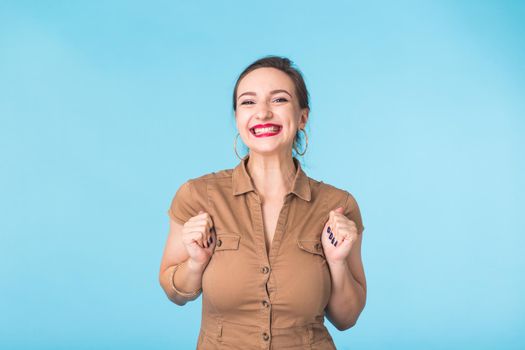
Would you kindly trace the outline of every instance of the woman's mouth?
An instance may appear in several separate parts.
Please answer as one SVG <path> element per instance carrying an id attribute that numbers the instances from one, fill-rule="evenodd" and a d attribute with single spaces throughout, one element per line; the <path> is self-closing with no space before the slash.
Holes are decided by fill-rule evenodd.
<path id="1" fill-rule="evenodd" d="M 256 137 L 265 137 L 277 135 L 282 130 L 282 126 L 273 125 L 275 126 L 262 127 L 258 127 L 250 128 L 250 132 Z"/>

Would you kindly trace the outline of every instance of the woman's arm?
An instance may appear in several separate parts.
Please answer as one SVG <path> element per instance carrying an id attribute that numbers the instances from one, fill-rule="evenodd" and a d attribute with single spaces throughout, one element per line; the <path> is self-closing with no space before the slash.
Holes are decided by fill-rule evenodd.
<path id="1" fill-rule="evenodd" d="M 169 299 L 176 304 L 182 306 L 188 302 L 197 298 L 199 294 L 192 297 L 183 296 L 177 293 L 173 289 L 171 279 L 173 270 L 176 264 L 184 262 L 177 270 L 174 277 L 174 283 L 178 290 L 189 293 L 202 287 L 202 275 L 206 266 L 195 262 L 190 258 L 182 242 L 182 232 L 183 226 L 170 218 L 170 228 L 160 267 L 159 280 L 161 286 Z"/>
<path id="2" fill-rule="evenodd" d="M 361 258 L 361 254 L 362 232 L 353 244 L 352 248 L 347 258 L 339 263 L 329 263 L 329 267 L 332 281 L 332 290 L 329 302 L 325 310 L 326 316 L 329 320 L 338 330 L 342 331 L 350 328 L 355 325 L 360 314 L 365 307 L 366 299 L 366 280 L 363 266 Z"/>

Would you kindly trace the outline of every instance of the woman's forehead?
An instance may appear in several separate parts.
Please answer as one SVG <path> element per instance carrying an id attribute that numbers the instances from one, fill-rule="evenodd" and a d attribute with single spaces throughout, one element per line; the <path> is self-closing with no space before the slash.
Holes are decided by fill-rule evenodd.
<path id="1" fill-rule="evenodd" d="M 277 69 L 264 67 L 265 68 L 259 68 L 247 74 L 240 82 L 238 86 L 238 94 L 248 91 L 257 92 L 263 92 L 284 89 L 288 91 L 292 94 L 293 92 L 293 82 L 287 74 Z"/>

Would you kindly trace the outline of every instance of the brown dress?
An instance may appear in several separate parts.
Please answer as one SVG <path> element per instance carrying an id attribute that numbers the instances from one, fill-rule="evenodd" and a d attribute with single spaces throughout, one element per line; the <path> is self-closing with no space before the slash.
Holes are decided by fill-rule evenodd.
<path id="1" fill-rule="evenodd" d="M 252 180 L 246 169 L 247 156 L 234 168 L 211 173 L 189 180 L 180 186 L 171 203 L 167 214 L 182 225 L 202 209 L 211 215 L 216 230 L 217 240 L 214 253 L 202 276 L 202 320 L 197 346 L 197 350 L 229 349 L 284 349 L 288 350 L 319 349 L 335 349 L 335 344 L 324 323 L 324 315 L 331 293 L 331 276 L 321 243 L 321 233 L 332 209 L 343 206 L 345 215 L 355 222 L 360 232 L 364 229 L 359 208 L 355 199 L 349 192 L 310 178 L 304 173 L 298 160 L 293 158 L 297 168 L 291 192 L 286 195 L 279 217 L 269 253 L 266 247 L 261 202 Z"/>

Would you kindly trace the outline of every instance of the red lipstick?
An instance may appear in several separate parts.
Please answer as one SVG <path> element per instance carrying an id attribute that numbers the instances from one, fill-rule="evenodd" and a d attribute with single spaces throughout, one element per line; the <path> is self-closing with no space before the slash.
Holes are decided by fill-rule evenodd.
<path id="1" fill-rule="evenodd" d="M 265 123 L 267 124 L 258 124 L 250 128 L 250 132 L 256 137 L 264 137 L 277 135 L 282 129 L 282 126 L 277 124 L 269 123 Z M 267 128 L 271 128 L 273 127 L 277 129 L 275 130 L 269 130 L 263 133 L 259 133 L 257 134 L 255 133 L 255 129 Z"/>

